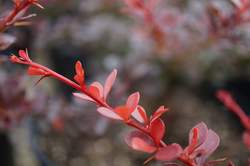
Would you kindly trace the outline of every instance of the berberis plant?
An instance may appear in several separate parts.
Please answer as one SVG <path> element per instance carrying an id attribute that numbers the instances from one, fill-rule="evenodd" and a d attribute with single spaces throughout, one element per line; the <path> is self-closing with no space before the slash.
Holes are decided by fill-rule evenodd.
<path id="1" fill-rule="evenodd" d="M 161 116 L 169 110 L 163 106 L 161 106 L 149 117 L 143 107 L 139 104 L 140 96 L 139 92 L 135 92 L 128 97 L 125 104 L 114 107 L 108 103 L 108 95 L 115 81 L 117 74 L 117 70 L 113 70 L 107 78 L 104 85 L 98 82 L 94 82 L 89 85 L 86 84 L 85 79 L 85 72 L 80 61 L 77 61 L 75 65 L 75 72 L 74 81 L 71 80 L 42 65 L 32 61 L 29 56 L 27 50 L 20 50 L 18 56 L 14 55 L 10 57 L 10 62 L 26 65 L 28 66 L 28 74 L 32 76 L 40 76 L 41 78 L 38 82 L 47 77 L 51 77 L 63 82 L 79 92 L 73 93 L 73 95 L 83 100 L 89 101 L 95 104 L 99 113 L 108 118 L 119 121 L 135 129 L 135 131 L 130 132 L 125 138 L 126 143 L 134 150 L 145 152 L 151 155 L 145 162 L 146 163 L 154 159 L 163 161 L 165 165 L 179 165 L 174 161 L 179 161 L 185 165 L 190 166 L 209 166 L 217 164 L 217 163 L 225 160 L 225 158 L 210 161 L 208 158 L 218 147 L 220 140 L 219 136 L 211 129 L 208 128 L 205 123 L 201 122 L 192 128 L 189 133 L 189 143 L 184 149 L 180 144 L 176 143 L 168 144 L 164 143 L 163 139 L 165 132 L 165 125 L 161 117 Z M 227 165 L 233 165 L 231 162 Z"/>

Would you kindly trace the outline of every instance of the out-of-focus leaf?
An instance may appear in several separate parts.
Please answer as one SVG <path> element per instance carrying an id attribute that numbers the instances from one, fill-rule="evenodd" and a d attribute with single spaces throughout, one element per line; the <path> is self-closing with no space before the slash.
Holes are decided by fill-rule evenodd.
<path id="1" fill-rule="evenodd" d="M 156 149 L 156 146 L 155 148 L 154 143 L 152 139 L 147 135 L 139 131 L 133 131 L 129 133 L 125 138 L 125 140 L 128 145 L 129 146 L 133 149 L 136 150 L 149 153 L 153 153 Z"/>
<path id="2" fill-rule="evenodd" d="M 155 156 L 157 160 L 168 161 L 172 161 L 176 159 L 180 156 L 183 151 L 183 150 L 179 144 L 173 144 L 169 145 L 163 148 L 160 148 L 155 155 Z"/>
<path id="3" fill-rule="evenodd" d="M 0 50 L 5 50 L 6 49 L 17 40 L 16 39 L 14 36 L 6 34 L 0 33 Z"/>
<path id="4" fill-rule="evenodd" d="M 163 137 L 165 133 L 165 126 L 164 122 L 160 119 L 156 119 L 158 120 L 152 121 L 154 122 L 150 124 L 150 133 L 154 140 L 157 145 L 159 144 Z"/>

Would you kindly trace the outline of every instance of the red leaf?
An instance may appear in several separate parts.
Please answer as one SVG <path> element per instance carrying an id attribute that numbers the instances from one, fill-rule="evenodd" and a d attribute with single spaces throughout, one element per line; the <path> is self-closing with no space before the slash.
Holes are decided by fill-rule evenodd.
<path id="1" fill-rule="evenodd" d="M 20 5 L 21 1 L 22 0 L 14 0 L 15 5 L 18 7 Z"/>
<path id="2" fill-rule="evenodd" d="M 31 61 L 28 55 L 27 51 L 21 50 L 19 50 L 19 56 L 25 60 L 30 61 Z"/>
<path id="3" fill-rule="evenodd" d="M 84 76 L 85 78 L 84 74 L 84 70 L 80 61 L 77 61 L 75 65 L 75 69 L 76 75 L 74 76 L 74 80 L 81 86 L 85 85 L 84 84 L 84 78 L 85 80 Z"/>
<path id="4" fill-rule="evenodd" d="M 154 113 L 152 117 L 151 116 L 151 121 L 153 121 L 161 117 L 161 115 L 168 111 L 169 110 L 164 107 L 165 106 L 160 106 Z"/>
<path id="5" fill-rule="evenodd" d="M 142 123 L 147 124 L 148 122 L 147 114 L 146 113 L 143 107 L 139 105 L 138 105 L 136 109 L 132 114 L 133 117 L 138 121 Z"/>
<path id="6" fill-rule="evenodd" d="M 130 109 L 126 106 L 120 106 L 116 107 L 114 111 L 121 117 L 124 118 L 122 119 L 126 121 L 129 120 L 130 117 L 132 113 L 131 109 Z"/>
<path id="7" fill-rule="evenodd" d="M 160 148 L 155 155 L 155 156 L 157 160 L 166 161 L 171 161 L 175 160 L 182 154 L 183 150 L 179 144 L 172 144 L 170 145 L 169 145 L 163 148 Z"/>
<path id="8" fill-rule="evenodd" d="M 104 95 L 104 100 L 106 100 L 109 93 L 115 81 L 117 75 L 117 71 L 118 70 L 114 69 L 107 78 L 104 85 L 104 93 L 103 97 Z"/>
<path id="9" fill-rule="evenodd" d="M 189 155 L 194 151 L 198 144 L 198 138 L 199 140 L 198 136 L 199 138 L 198 133 L 199 135 L 198 131 L 199 132 L 198 128 L 193 128 L 191 134 L 192 132 L 192 138 L 190 138 L 189 146 L 188 146 L 186 150 L 187 150 L 187 152 Z"/>
<path id="10" fill-rule="evenodd" d="M 163 137 L 165 133 L 165 126 L 164 122 L 160 119 L 158 119 L 154 121 L 150 124 L 150 134 L 153 138 L 156 144 L 159 145 L 159 144 Z"/>
<path id="11" fill-rule="evenodd" d="M 106 117 L 117 120 L 122 120 L 122 118 L 113 111 L 105 107 L 99 107 L 97 110 L 99 113 Z"/>
<path id="12" fill-rule="evenodd" d="M 96 86 L 90 85 L 88 89 L 88 92 L 95 97 L 100 99 L 100 92 L 98 88 Z"/>
<path id="13" fill-rule="evenodd" d="M 89 88 L 89 89 L 93 89 L 91 88 L 96 87 L 94 88 L 95 90 L 93 91 L 96 91 L 97 88 L 98 92 L 96 92 L 93 93 L 98 96 L 99 97 L 98 98 L 102 99 L 103 97 L 103 87 L 99 82 L 95 82 L 91 84 Z M 98 95 L 96 94 L 98 93 Z"/>
<path id="14" fill-rule="evenodd" d="M 154 144 L 152 139 L 147 135 L 139 131 L 133 131 L 131 132 L 125 137 L 125 141 L 132 149 L 148 153 L 153 153 L 157 149 Z"/>
<path id="15" fill-rule="evenodd" d="M 34 67 L 30 66 L 28 69 L 27 73 L 30 75 L 41 76 L 47 75 L 49 73 L 39 68 Z"/>
<path id="16" fill-rule="evenodd" d="M 131 94 L 128 98 L 126 104 L 127 107 L 133 111 L 135 110 L 138 105 L 140 99 L 140 95 L 139 92 L 138 92 Z"/>
<path id="17" fill-rule="evenodd" d="M 22 63 L 22 62 L 17 56 L 13 55 L 11 55 L 10 60 L 12 63 Z"/>

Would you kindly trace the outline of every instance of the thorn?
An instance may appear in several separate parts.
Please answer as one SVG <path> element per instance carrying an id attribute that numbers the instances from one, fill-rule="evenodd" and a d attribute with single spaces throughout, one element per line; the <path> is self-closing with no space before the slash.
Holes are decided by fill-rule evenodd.
<path id="1" fill-rule="evenodd" d="M 31 22 L 24 21 L 20 21 L 15 23 L 14 22 L 14 26 L 27 26 L 31 25 Z"/>
<path id="2" fill-rule="evenodd" d="M 49 77 L 49 75 L 45 75 L 41 77 L 34 85 L 34 87 L 38 85 L 44 78 Z"/>
<path id="3" fill-rule="evenodd" d="M 26 16 L 24 16 L 21 18 L 20 19 L 20 20 L 24 20 L 29 19 L 33 17 L 36 17 L 38 15 L 34 13 L 32 14 L 30 14 Z"/>
<path id="4" fill-rule="evenodd" d="M 40 4 L 36 2 L 32 3 L 41 9 L 44 9 L 44 7 Z"/>
<path id="5" fill-rule="evenodd" d="M 147 159 L 144 161 L 143 165 L 145 165 L 149 163 L 150 161 L 154 159 L 154 155 L 152 156 L 151 156 Z"/>

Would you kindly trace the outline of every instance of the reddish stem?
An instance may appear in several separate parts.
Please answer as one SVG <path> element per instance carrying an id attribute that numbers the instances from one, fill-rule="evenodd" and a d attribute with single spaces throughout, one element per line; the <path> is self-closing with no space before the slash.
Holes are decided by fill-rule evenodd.
<path id="1" fill-rule="evenodd" d="M 196 164 L 194 164 L 192 160 L 190 160 L 185 157 L 180 156 L 178 159 L 180 161 L 188 166 L 196 166 Z"/>
<path id="2" fill-rule="evenodd" d="M 43 70 L 49 73 L 49 76 L 53 77 L 58 80 L 63 82 L 68 85 L 81 92 L 92 98 L 99 106 L 107 107 L 107 108 L 111 109 L 112 107 L 110 106 L 105 102 L 94 96 L 85 89 L 80 86 L 74 82 L 67 78 L 48 68 L 37 63 L 31 62 L 29 65 L 33 67 L 35 67 Z"/>
<path id="3" fill-rule="evenodd" d="M 241 121 L 242 125 L 248 130 L 250 130 L 250 119 L 245 113 L 242 109 L 233 98 L 230 93 L 224 90 L 220 90 L 217 94 L 218 99 L 221 100 L 226 107 L 238 116 Z"/>
<path id="4" fill-rule="evenodd" d="M 17 6 L 16 4 L 15 7 L 10 14 L 3 19 L 0 23 L 0 32 L 2 32 L 11 25 L 9 24 L 12 23 L 17 15 L 24 10 L 29 7 L 32 3 L 31 1 L 27 0 L 25 1 L 24 1 L 20 4 Z"/>

